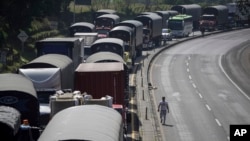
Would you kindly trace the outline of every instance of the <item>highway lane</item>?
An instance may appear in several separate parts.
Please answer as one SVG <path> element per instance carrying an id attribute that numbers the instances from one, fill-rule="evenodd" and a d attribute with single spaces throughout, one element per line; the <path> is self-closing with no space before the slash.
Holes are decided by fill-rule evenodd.
<path id="1" fill-rule="evenodd" d="M 225 141 L 229 140 L 229 124 L 250 124 L 250 101 L 242 93 L 226 76 L 222 68 L 221 59 L 227 51 L 250 39 L 250 34 L 249 29 L 244 30 L 229 32 L 197 39 L 186 42 L 170 48 L 164 51 L 157 57 L 152 65 L 150 72 L 150 76 L 153 84 L 159 88 L 151 92 L 153 93 L 156 107 L 162 96 L 165 96 L 169 102 L 170 108 L 170 113 L 167 120 L 167 125 L 161 126 L 163 138 L 163 140 L 170 141 Z"/>

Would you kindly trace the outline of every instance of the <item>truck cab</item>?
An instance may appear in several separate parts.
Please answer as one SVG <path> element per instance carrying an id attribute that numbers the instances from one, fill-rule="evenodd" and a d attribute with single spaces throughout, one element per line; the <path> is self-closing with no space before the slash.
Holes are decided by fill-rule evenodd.
<path id="1" fill-rule="evenodd" d="M 206 29 L 204 30 L 211 31 L 215 30 L 216 26 L 216 19 L 215 15 L 209 14 L 204 14 L 203 16 L 202 14 L 202 18 L 200 22 L 200 26 L 202 26 Z"/>

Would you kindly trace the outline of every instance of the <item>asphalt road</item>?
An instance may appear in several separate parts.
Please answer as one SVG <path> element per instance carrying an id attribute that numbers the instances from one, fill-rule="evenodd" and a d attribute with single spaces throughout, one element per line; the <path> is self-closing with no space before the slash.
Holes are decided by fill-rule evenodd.
<path id="1" fill-rule="evenodd" d="M 154 102 L 156 107 L 162 96 L 165 96 L 170 106 L 170 114 L 168 115 L 167 124 L 160 127 L 162 132 L 163 140 L 168 141 L 225 141 L 229 140 L 229 125 L 234 124 L 250 124 L 250 101 L 244 88 L 240 87 L 246 82 L 248 82 L 245 77 L 234 76 L 235 72 L 229 73 L 235 65 L 233 61 L 224 61 L 231 57 L 226 55 L 227 51 L 236 52 L 239 50 L 234 47 L 241 47 L 242 44 L 250 39 L 250 29 L 241 30 L 214 35 L 204 37 L 182 43 L 168 49 L 159 54 L 153 63 L 149 74 L 153 84 L 158 88 L 152 92 L 154 96 Z M 242 55 L 245 53 L 233 53 L 238 54 Z"/>

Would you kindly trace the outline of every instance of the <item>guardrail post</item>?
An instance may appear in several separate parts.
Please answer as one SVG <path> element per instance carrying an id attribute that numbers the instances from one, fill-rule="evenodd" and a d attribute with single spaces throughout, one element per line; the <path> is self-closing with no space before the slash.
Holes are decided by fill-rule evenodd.
<path id="1" fill-rule="evenodd" d="M 144 95 L 144 90 L 142 90 L 142 96 L 143 100 L 145 100 Z"/>

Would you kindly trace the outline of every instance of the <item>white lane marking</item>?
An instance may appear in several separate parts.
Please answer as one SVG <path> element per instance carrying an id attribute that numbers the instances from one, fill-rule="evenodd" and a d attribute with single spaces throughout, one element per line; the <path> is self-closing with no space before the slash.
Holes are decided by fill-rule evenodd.
<path id="1" fill-rule="evenodd" d="M 200 98 L 203 98 L 203 96 L 199 93 L 198 93 Z"/>
<path id="2" fill-rule="evenodd" d="M 244 96 L 250 101 L 250 98 L 238 85 L 231 79 L 222 66 L 222 56 L 220 56 L 219 63 L 219 65 L 222 71 L 231 82 Z"/>
<path id="3" fill-rule="evenodd" d="M 187 72 L 190 72 L 189 68 L 187 68 Z"/>
<path id="4" fill-rule="evenodd" d="M 189 74 L 189 79 L 192 80 L 192 76 L 190 75 Z"/>
<path id="5" fill-rule="evenodd" d="M 230 137 L 228 136 L 227 135 L 227 139 L 230 141 Z"/>
<path id="6" fill-rule="evenodd" d="M 189 66 L 189 63 L 187 61 L 186 66 Z"/>
<path id="7" fill-rule="evenodd" d="M 221 124 L 217 118 L 215 120 L 218 125 L 221 126 Z"/>
<path id="8" fill-rule="evenodd" d="M 211 110 L 210 106 L 206 104 L 206 107 L 210 112 Z"/>
<path id="9" fill-rule="evenodd" d="M 195 84 L 193 82 L 192 86 L 195 88 L 197 88 Z"/>

